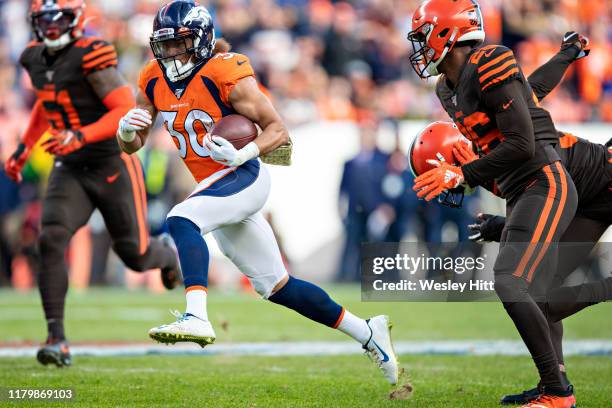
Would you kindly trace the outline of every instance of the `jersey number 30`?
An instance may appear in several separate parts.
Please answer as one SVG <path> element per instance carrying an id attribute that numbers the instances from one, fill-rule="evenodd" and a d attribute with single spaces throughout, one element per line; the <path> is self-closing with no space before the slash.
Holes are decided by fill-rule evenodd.
<path id="1" fill-rule="evenodd" d="M 163 118 L 166 123 L 168 131 L 172 137 L 176 139 L 180 157 L 184 159 L 187 155 L 188 145 L 195 154 L 201 157 L 205 157 L 209 156 L 209 151 L 204 145 L 199 143 L 197 132 L 194 127 L 196 121 L 200 121 L 207 132 L 211 131 L 214 125 L 214 121 L 210 115 L 203 110 L 194 109 L 188 113 L 184 121 L 184 127 L 187 137 L 181 132 L 175 129 L 175 122 L 178 112 L 170 111 L 160 111 Z"/>

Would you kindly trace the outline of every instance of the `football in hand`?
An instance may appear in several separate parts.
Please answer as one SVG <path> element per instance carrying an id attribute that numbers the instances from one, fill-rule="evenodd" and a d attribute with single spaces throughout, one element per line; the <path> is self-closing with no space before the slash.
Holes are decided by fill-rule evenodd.
<path id="1" fill-rule="evenodd" d="M 216 123 L 210 134 L 214 136 L 218 136 L 223 138 L 230 142 L 236 149 L 241 149 L 258 136 L 258 130 L 255 124 L 247 118 L 238 114 L 232 114 L 224 117 Z"/>

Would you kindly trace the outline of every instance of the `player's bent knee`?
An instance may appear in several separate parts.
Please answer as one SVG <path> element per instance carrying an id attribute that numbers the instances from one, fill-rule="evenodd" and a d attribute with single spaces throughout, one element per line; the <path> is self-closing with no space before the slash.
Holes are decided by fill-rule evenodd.
<path id="1" fill-rule="evenodd" d="M 287 274 L 275 285 L 270 294 L 271 295 L 272 295 L 284 287 L 287 283 L 289 279 L 289 275 Z"/>
<path id="2" fill-rule="evenodd" d="M 511 274 L 495 275 L 495 281 L 494 288 L 498 296 L 502 302 L 515 302 L 526 301 L 529 299 L 528 288 L 528 284 L 526 280 L 520 277 L 515 276 Z"/>
<path id="3" fill-rule="evenodd" d="M 59 253 L 62 257 L 72 234 L 65 226 L 57 224 L 53 224 L 51 225 L 43 225 L 42 228 L 39 240 L 40 250 L 42 255 L 53 253 Z"/>
<path id="4" fill-rule="evenodd" d="M 189 238 L 195 234 L 200 235 L 200 228 L 194 223 L 190 220 L 184 217 L 179 216 L 175 216 L 169 215 L 166 220 L 169 232 L 172 237 L 177 244 L 182 243 L 185 241 L 189 242 L 191 240 Z"/>
<path id="5" fill-rule="evenodd" d="M 139 252 L 140 250 L 138 243 L 131 241 L 117 241 L 113 243 L 113 248 L 115 252 L 126 266 L 130 269 L 136 272 L 142 272 L 148 269 L 145 256 Z"/>
<path id="6" fill-rule="evenodd" d="M 284 274 L 265 274 L 267 275 L 259 274 L 250 274 L 246 275 L 254 289 L 263 299 L 267 299 L 275 293 L 284 287 L 287 282 L 289 278 L 288 274 L 285 271 Z"/>

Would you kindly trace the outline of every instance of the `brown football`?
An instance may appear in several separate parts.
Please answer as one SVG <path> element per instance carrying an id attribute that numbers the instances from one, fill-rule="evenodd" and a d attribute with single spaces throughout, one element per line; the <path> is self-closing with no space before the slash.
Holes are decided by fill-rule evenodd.
<path id="1" fill-rule="evenodd" d="M 237 114 L 231 114 L 218 121 L 211 132 L 212 135 L 222 137 L 230 142 L 236 149 L 240 149 L 256 138 L 258 134 L 257 128 L 253 122 L 244 116 Z"/>

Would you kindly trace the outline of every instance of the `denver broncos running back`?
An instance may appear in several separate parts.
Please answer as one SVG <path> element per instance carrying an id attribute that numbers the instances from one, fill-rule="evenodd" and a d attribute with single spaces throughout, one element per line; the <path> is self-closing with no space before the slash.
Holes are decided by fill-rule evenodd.
<path id="1" fill-rule="evenodd" d="M 84 36 L 84 0 L 33 0 L 30 16 L 36 41 L 29 44 L 22 54 L 20 62 L 30 76 L 37 97 L 27 129 L 17 150 L 5 165 L 6 174 L 17 182 L 21 180 L 20 172 L 32 148 L 47 130 L 53 135 L 41 145 L 49 152 L 56 155 L 43 204 L 40 243 L 40 263 L 39 287 L 48 327 L 47 343 L 38 351 L 37 358 L 43 364 L 70 365 L 71 359 L 64 332 L 64 303 L 68 285 L 68 279 L 64 256 L 66 248 L 76 230 L 87 222 L 95 208 L 99 209 L 113 241 L 113 248 L 126 265 L 137 272 L 161 267 L 164 286 L 172 289 L 179 277 L 176 255 L 170 246 L 156 240 L 149 241 L 146 223 L 146 201 L 140 161 L 121 153 L 114 136 L 119 118 L 134 106 L 134 97 L 131 90 L 117 70 L 117 56 L 114 46 L 100 38 Z"/>
<path id="2" fill-rule="evenodd" d="M 191 0 L 172 2 L 160 8 L 154 20 L 151 47 L 156 59 L 145 66 L 141 73 L 138 86 L 137 106 L 121 119 L 117 137 L 124 151 L 132 153 L 144 145 L 155 116 L 160 115 L 183 160 L 198 184 L 191 195 L 172 209 L 167 217 L 167 224 L 178 249 L 184 280 L 187 306 L 184 314 L 177 313 L 177 321 L 150 329 L 149 337 L 164 343 L 191 341 L 204 346 L 213 342 L 216 337 L 208 317 L 206 302 L 209 252 L 202 235 L 211 232 L 225 255 L 248 277 L 256 291 L 264 298 L 294 310 L 312 320 L 344 332 L 359 342 L 373 357 L 389 382 L 396 383 L 398 375 L 397 361 L 391 343 L 389 322 L 387 316 L 378 316 L 363 321 L 336 303 L 320 287 L 289 276 L 284 266 L 274 235 L 261 210 L 269 194 L 270 178 L 266 168 L 259 163 L 258 156 L 271 152 L 288 141 L 288 132 L 269 100 L 260 90 L 247 57 L 237 53 L 215 53 L 214 25 L 208 11 Z M 230 113 L 238 113 L 257 123 L 263 131 L 255 140 L 238 151 L 226 140 L 208 133 L 216 122 Z"/>

